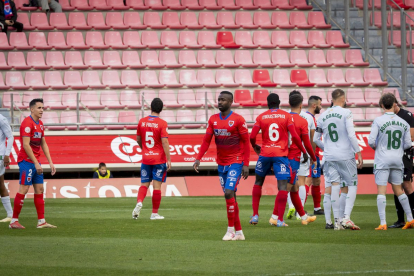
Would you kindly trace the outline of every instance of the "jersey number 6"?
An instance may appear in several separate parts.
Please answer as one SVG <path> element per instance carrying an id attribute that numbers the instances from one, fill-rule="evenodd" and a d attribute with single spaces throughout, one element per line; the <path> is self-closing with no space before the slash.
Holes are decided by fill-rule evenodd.
<path id="1" fill-rule="evenodd" d="M 269 139 L 274 142 L 278 141 L 279 137 L 279 133 L 277 129 L 279 128 L 278 125 L 279 124 L 273 123 L 269 126 Z"/>

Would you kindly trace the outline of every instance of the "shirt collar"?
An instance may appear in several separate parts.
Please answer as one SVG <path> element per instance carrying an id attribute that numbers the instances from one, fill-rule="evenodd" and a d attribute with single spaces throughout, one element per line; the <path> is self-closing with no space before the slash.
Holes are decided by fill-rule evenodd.
<path id="1" fill-rule="evenodd" d="M 219 116 L 221 120 L 227 120 L 229 117 L 233 112 L 232 110 L 224 119 L 222 116 L 220 111 Z"/>
<path id="2" fill-rule="evenodd" d="M 36 122 L 31 115 L 30 116 L 30 117 L 33 121 L 34 122 L 35 122 L 38 126 L 39 122 L 40 121 Z"/>

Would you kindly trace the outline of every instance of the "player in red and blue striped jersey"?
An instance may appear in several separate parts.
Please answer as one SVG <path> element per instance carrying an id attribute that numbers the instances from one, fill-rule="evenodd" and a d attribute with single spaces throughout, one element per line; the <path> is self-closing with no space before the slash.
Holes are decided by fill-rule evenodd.
<path id="1" fill-rule="evenodd" d="M 196 160 L 193 166 L 197 173 L 200 164 L 200 160 L 208 149 L 214 135 L 217 149 L 217 159 L 219 179 L 224 192 L 227 207 L 228 227 L 227 232 L 222 240 L 245 240 L 240 223 L 239 212 L 239 208 L 236 199 L 237 186 L 241 178 L 247 179 L 249 172 L 248 168 L 250 155 L 249 140 L 247 125 L 244 118 L 231 110 L 231 106 L 233 102 L 233 93 L 226 91 L 219 93 L 218 102 L 218 106 L 220 113 L 212 115 L 209 120 L 205 136 Z"/>

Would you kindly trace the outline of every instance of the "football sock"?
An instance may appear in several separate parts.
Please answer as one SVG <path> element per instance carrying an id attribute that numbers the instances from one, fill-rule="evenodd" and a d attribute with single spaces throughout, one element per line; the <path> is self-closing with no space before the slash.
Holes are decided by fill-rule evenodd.
<path id="1" fill-rule="evenodd" d="M 236 230 L 236 235 L 243 235 L 243 231 L 241 230 L 237 231 Z"/>
<path id="2" fill-rule="evenodd" d="M 339 200 L 340 204 L 339 215 L 340 220 L 342 220 L 344 218 L 344 214 L 345 210 L 346 202 L 347 193 L 341 193 L 340 196 Z"/>
<path id="3" fill-rule="evenodd" d="M 405 215 L 404 210 L 397 196 L 395 194 L 394 196 L 394 200 L 397 213 L 398 221 L 401 222 L 405 222 Z M 410 205 L 411 207 L 411 204 Z"/>
<path id="4" fill-rule="evenodd" d="M 140 202 L 142 203 L 144 200 L 147 194 L 148 188 L 148 187 L 141 185 L 143 186 L 140 186 L 138 193 L 137 200 L 138 204 Z"/>
<path id="5" fill-rule="evenodd" d="M 37 212 L 38 218 L 38 220 L 44 219 L 44 213 L 45 203 L 43 198 L 43 194 L 34 194 L 34 204 Z"/>
<path id="6" fill-rule="evenodd" d="M 228 220 L 228 227 L 234 227 L 235 208 L 235 201 L 234 197 L 230 199 L 226 199 L 227 214 Z"/>
<path id="7" fill-rule="evenodd" d="M 278 216 L 273 214 L 272 213 L 272 217 L 274 220 L 278 220 Z"/>
<path id="8" fill-rule="evenodd" d="M 335 222 L 339 220 L 339 214 L 340 204 L 339 200 L 340 186 L 338 185 L 333 185 L 331 189 L 331 203 L 333 211 Z"/>
<path id="9" fill-rule="evenodd" d="M 6 211 L 7 215 L 7 217 L 12 217 L 13 211 L 12 206 L 11 208 L 10 197 L 8 196 L 6 197 L 1 197 L 1 201 Z"/>
<path id="10" fill-rule="evenodd" d="M 314 210 L 316 210 L 316 211 L 321 209 L 321 195 L 320 186 L 316 186 L 312 185 L 311 192 L 313 198 L 314 206 Z"/>
<path id="11" fill-rule="evenodd" d="M 253 216 L 258 215 L 259 215 L 258 210 L 259 210 L 259 206 L 262 193 L 262 186 L 258 185 L 253 185 L 252 196 L 252 200 Z"/>
<path id="12" fill-rule="evenodd" d="M 331 215 L 331 195 L 329 194 L 324 194 L 324 198 L 323 202 L 325 215 L 325 219 L 327 224 L 332 224 Z"/>
<path id="13" fill-rule="evenodd" d="M 277 214 L 279 218 L 280 221 L 283 221 L 285 211 L 287 200 L 288 192 L 286 191 L 279 191 L 277 196 L 278 214 Z"/>
<path id="14" fill-rule="evenodd" d="M 299 195 L 297 191 L 295 192 L 290 192 L 292 202 L 294 206 L 294 207 L 298 213 L 301 217 L 305 215 L 306 213 L 304 211 Z"/>
<path id="15" fill-rule="evenodd" d="M 239 216 L 239 209 L 238 204 L 239 203 L 235 202 L 235 212 L 234 221 L 234 225 L 236 232 L 237 234 L 237 232 L 242 230 L 241 224 Z"/>
<path id="16" fill-rule="evenodd" d="M 291 199 L 291 195 L 289 191 L 288 196 L 287 202 L 289 206 L 289 210 L 290 209 L 294 208 L 294 206 Z"/>
<path id="17" fill-rule="evenodd" d="M 272 217 L 275 219 L 273 216 L 273 215 L 277 217 L 278 217 L 278 196 L 277 198 L 278 194 L 275 199 L 274 209 L 273 212 Z"/>
<path id="18" fill-rule="evenodd" d="M 159 207 L 160 207 L 161 199 L 161 190 L 155 190 L 153 191 L 152 202 L 152 207 L 153 205 L 152 213 L 158 213 Z"/>
<path id="19" fill-rule="evenodd" d="M 303 205 L 304 206 L 305 206 L 308 196 L 309 192 L 309 188 L 310 190 L 309 186 L 305 185 L 306 194 L 305 197 L 305 201 Z"/>
<path id="20" fill-rule="evenodd" d="M 14 200 L 13 218 L 14 219 L 17 221 L 20 213 L 23 206 L 25 195 L 18 193 L 17 193 Z"/>
<path id="21" fill-rule="evenodd" d="M 377 198 L 377 203 L 378 211 L 380 219 L 380 224 L 382 225 L 386 225 L 386 196 L 384 195 L 378 195 Z"/>
<path id="22" fill-rule="evenodd" d="M 298 194 L 299 192 L 299 197 L 300 197 L 303 208 L 305 206 L 306 194 L 306 185 L 304 186 L 300 186 L 299 189 Z"/>
<path id="23" fill-rule="evenodd" d="M 408 199 L 407 195 L 405 194 L 403 194 L 398 197 L 398 198 L 402 206 L 407 217 L 407 221 L 412 221 L 413 219 L 412 213 Z"/>
<path id="24" fill-rule="evenodd" d="M 410 206 L 412 210 L 413 213 L 414 211 L 414 192 L 408 195 L 407 196 L 409 200 Z"/>
<path id="25" fill-rule="evenodd" d="M 357 192 L 357 186 L 349 186 L 348 189 L 348 193 L 347 193 L 345 210 L 344 217 L 346 219 L 350 219 L 351 214 L 353 209 L 356 198 Z"/>

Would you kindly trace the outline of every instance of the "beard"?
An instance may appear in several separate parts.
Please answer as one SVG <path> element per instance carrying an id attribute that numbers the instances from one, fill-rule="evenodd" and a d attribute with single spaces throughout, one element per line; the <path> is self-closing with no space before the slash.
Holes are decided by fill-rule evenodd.
<path id="1" fill-rule="evenodd" d="M 317 107 L 315 109 L 315 114 L 320 114 L 321 108 Z"/>

